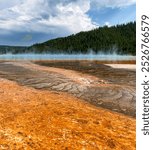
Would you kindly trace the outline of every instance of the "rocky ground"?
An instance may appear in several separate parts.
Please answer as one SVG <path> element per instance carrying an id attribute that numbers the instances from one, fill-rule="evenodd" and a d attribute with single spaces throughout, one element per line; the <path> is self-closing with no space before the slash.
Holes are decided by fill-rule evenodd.
<path id="1" fill-rule="evenodd" d="M 135 149 L 135 69 L 128 70 L 130 69 L 113 68 L 102 64 L 90 62 L 77 63 L 69 63 L 76 69 L 71 70 L 70 65 L 66 64 L 64 69 L 63 63 L 48 62 L 50 64 L 40 64 L 46 66 L 41 66 L 28 62 L 1 62 L 0 65 L 0 149 L 38 149 L 42 150 L 53 149 L 92 149 L 109 150 L 113 149 L 120 150 L 130 150 Z M 49 65 L 53 67 L 45 67 Z"/>

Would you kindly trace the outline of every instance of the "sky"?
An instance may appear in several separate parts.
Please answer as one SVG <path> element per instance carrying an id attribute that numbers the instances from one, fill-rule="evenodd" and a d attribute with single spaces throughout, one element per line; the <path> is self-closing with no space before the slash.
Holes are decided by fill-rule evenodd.
<path id="1" fill-rule="evenodd" d="M 105 25 L 110 26 L 118 24 L 121 24 L 136 20 L 136 4 L 135 0 L 11 0 L 13 1 L 7 0 L 0 0 L 0 45 L 5 45 L 28 46 L 36 43 L 40 43 L 52 39 L 66 36 L 77 33 L 81 31 L 88 31 Z"/>

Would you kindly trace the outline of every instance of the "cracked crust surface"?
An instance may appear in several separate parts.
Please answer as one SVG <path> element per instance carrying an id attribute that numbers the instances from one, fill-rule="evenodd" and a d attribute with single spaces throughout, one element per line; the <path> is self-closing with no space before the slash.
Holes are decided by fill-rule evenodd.
<path id="1" fill-rule="evenodd" d="M 98 108 L 67 93 L 49 91 L 45 90 L 38 90 L 31 87 L 18 85 L 17 83 L 4 79 L 0 79 L 0 150 L 52 150 L 79 150 L 83 149 L 92 150 L 135 150 L 136 146 L 135 139 L 135 119 L 127 116 L 104 109 Z"/>
<path id="2" fill-rule="evenodd" d="M 50 67 L 41 66 L 34 64 L 30 62 L 0 62 L 0 77 L 5 78 L 9 80 L 15 81 L 19 84 L 25 86 L 32 87 L 36 89 L 47 90 L 51 91 L 64 92 L 68 93 L 78 98 L 86 101 L 96 106 L 109 109 L 113 111 L 122 113 L 130 116 L 135 117 L 136 110 L 135 93 L 135 71 L 120 69 L 115 69 L 105 65 L 100 65 L 84 63 L 82 65 L 70 63 L 74 68 L 80 67 L 79 70 L 69 70 L 69 65 L 65 64 L 66 69 L 60 68 L 54 68 L 57 67 L 62 67 L 57 62 L 52 65 L 56 67 Z M 89 73 L 91 71 L 94 73 Z M 85 67 L 88 66 L 90 67 Z"/>

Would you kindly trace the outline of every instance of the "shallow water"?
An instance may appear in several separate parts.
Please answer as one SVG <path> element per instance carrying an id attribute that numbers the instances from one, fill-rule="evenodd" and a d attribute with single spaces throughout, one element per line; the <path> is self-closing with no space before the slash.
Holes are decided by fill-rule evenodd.
<path id="1" fill-rule="evenodd" d="M 0 55 L 0 60 L 135 60 L 136 58 L 135 56 L 127 55 L 122 55 L 112 54 L 106 55 L 98 54 L 100 55 L 92 54 L 70 54 L 72 55 L 68 54 L 2 54 L 4 55 Z"/>

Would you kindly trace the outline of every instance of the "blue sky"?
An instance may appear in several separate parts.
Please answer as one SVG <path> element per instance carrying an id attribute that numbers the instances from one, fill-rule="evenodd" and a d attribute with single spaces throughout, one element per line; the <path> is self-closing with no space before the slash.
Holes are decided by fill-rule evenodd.
<path id="1" fill-rule="evenodd" d="M 113 25 L 125 23 L 136 20 L 136 7 L 135 0 L 12 0 L 14 1 L 6 0 L 0 0 L 0 45 L 17 45 L 24 46 L 31 45 L 35 43 L 43 42 L 47 40 L 59 37 L 68 36 L 68 35 L 77 33 L 81 31 L 86 31 L 102 26 L 106 25 L 111 26 Z"/>

